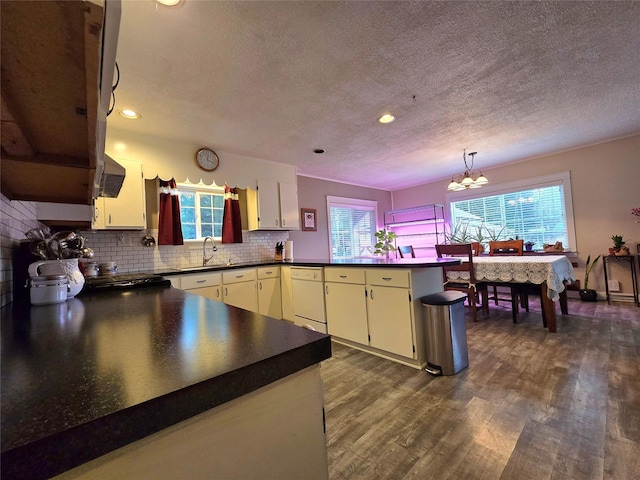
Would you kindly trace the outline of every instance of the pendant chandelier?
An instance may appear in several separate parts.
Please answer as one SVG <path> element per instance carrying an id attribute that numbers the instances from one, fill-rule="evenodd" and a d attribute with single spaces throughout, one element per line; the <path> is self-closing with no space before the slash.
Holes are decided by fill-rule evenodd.
<path id="1" fill-rule="evenodd" d="M 463 174 L 453 178 L 447 188 L 448 191 L 460 191 L 472 188 L 478 188 L 488 183 L 488 179 L 483 175 L 481 171 L 474 171 L 473 168 L 474 158 L 477 152 L 472 152 L 469 154 L 470 158 L 470 162 L 468 162 L 467 158 L 466 150 L 463 151 L 463 159 L 465 167 L 465 170 Z"/>

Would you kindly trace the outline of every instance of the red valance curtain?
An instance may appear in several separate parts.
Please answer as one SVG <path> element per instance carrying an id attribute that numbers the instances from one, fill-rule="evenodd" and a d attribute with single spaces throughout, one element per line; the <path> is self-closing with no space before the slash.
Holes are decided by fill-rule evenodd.
<path id="1" fill-rule="evenodd" d="M 242 243 L 241 215 L 237 188 L 232 188 L 226 185 L 225 186 L 225 195 L 223 219 L 222 232 L 222 243 Z"/>
<path id="2" fill-rule="evenodd" d="M 184 245 L 181 225 L 180 206 L 176 182 L 173 178 L 169 181 L 159 180 L 160 187 L 159 206 L 159 222 L 158 245 Z"/>

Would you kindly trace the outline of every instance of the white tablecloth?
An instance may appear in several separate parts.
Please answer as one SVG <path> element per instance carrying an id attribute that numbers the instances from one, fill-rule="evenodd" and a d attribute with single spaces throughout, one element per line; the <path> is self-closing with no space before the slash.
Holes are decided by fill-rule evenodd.
<path id="1" fill-rule="evenodd" d="M 559 293 L 564 290 L 564 281 L 571 282 L 575 281 L 575 274 L 571 263 L 565 255 L 541 255 L 539 256 L 482 256 L 474 257 L 473 261 L 476 281 L 482 281 L 541 284 L 546 281 L 548 289 L 547 294 L 551 300 L 556 301 L 559 297 Z M 454 280 L 458 278 L 468 280 L 468 272 L 454 272 L 446 272 L 449 279 Z"/>

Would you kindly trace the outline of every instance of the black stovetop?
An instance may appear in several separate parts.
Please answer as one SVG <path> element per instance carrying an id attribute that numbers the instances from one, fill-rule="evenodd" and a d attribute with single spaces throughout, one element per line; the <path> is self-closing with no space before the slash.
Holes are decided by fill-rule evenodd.
<path id="1" fill-rule="evenodd" d="M 168 286 L 172 283 L 160 275 L 133 273 L 131 274 L 107 275 L 102 275 L 94 277 L 86 277 L 83 290 L 108 289 L 120 289 L 135 288 L 155 286 Z"/>

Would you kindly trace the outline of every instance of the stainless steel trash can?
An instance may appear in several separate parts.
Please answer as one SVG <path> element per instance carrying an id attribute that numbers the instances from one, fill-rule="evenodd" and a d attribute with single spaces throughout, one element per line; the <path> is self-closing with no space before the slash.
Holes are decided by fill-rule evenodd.
<path id="1" fill-rule="evenodd" d="M 421 301 L 425 311 L 427 351 L 427 364 L 426 371 L 435 375 L 454 375 L 468 366 L 468 352 L 464 311 L 465 294 L 457 291 L 445 291 L 423 297 Z"/>

